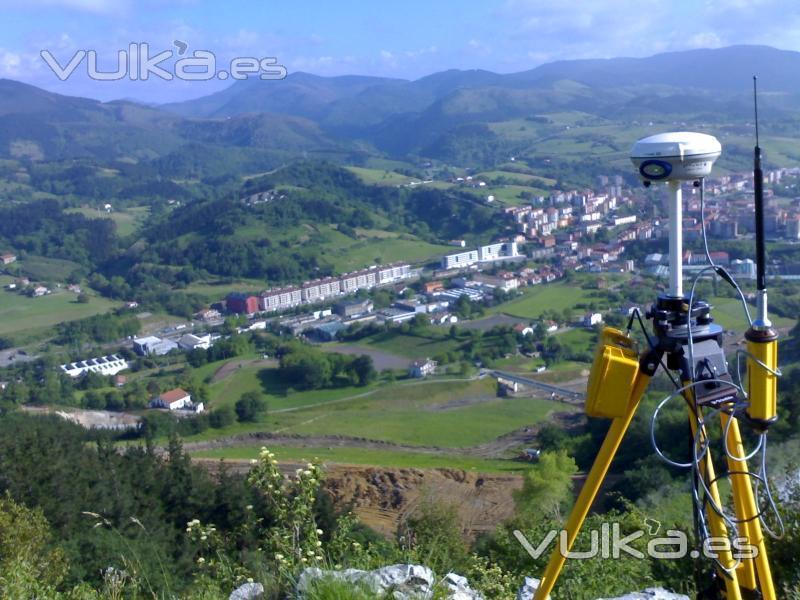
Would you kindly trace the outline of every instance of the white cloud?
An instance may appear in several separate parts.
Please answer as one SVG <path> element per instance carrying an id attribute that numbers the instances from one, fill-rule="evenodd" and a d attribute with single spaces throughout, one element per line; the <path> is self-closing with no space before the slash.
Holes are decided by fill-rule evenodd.
<path id="1" fill-rule="evenodd" d="M 17 53 L 5 50 L 0 47 L 0 76 L 5 77 L 16 77 L 20 75 L 22 60 L 21 56 Z"/>

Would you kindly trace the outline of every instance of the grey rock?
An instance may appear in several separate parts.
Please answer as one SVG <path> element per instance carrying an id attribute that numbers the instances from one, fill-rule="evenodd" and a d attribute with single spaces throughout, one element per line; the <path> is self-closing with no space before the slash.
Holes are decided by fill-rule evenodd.
<path id="1" fill-rule="evenodd" d="M 482 594 L 472 589 L 469 585 L 467 578 L 454 573 L 449 573 L 442 579 L 442 585 L 449 590 L 448 600 L 485 600 Z"/>
<path id="2" fill-rule="evenodd" d="M 688 596 L 673 593 L 661 588 L 649 588 L 642 592 L 628 594 L 620 597 L 605 599 L 601 598 L 597 600 L 690 600 Z"/>
<path id="3" fill-rule="evenodd" d="M 390 594 L 394 600 L 428 600 L 432 598 L 437 581 L 432 571 L 425 566 L 397 564 L 370 571 L 351 569 L 338 571 L 307 568 L 300 575 L 296 588 L 298 598 L 303 599 L 316 580 L 333 579 L 354 584 L 362 584 L 377 594 Z M 448 573 L 441 582 L 448 591 L 447 600 L 484 600 L 482 595 L 469 587 L 467 579 L 454 573 Z"/>
<path id="4" fill-rule="evenodd" d="M 246 583 L 239 587 L 230 594 L 229 600 L 262 600 L 264 596 L 264 586 L 260 583 Z"/>
<path id="5" fill-rule="evenodd" d="M 534 597 L 539 587 L 540 581 L 539 579 L 530 577 L 525 577 L 523 584 L 519 589 L 516 596 L 516 600 L 533 600 Z"/>

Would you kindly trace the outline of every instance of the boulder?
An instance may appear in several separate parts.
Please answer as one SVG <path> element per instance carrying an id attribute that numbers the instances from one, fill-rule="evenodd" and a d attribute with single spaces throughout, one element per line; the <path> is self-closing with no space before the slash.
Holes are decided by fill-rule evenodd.
<path id="1" fill-rule="evenodd" d="M 467 578 L 454 573 L 449 573 L 442 579 L 442 586 L 448 589 L 449 593 L 447 597 L 450 600 L 485 600 L 482 594 L 472 589 L 469 585 Z"/>
<path id="2" fill-rule="evenodd" d="M 326 579 L 333 579 L 354 584 L 364 585 L 377 594 L 390 594 L 394 600 L 428 600 L 433 597 L 437 581 L 432 571 L 425 566 L 397 564 L 370 571 L 348 569 L 339 571 L 308 568 L 301 573 L 296 588 L 298 598 L 303 599 L 315 581 Z M 485 600 L 480 593 L 470 588 L 467 579 L 454 573 L 448 573 L 441 582 L 441 586 L 447 590 L 446 600 Z"/>
<path id="3" fill-rule="evenodd" d="M 535 594 L 539 588 L 540 580 L 536 578 L 529 577 L 525 577 L 523 584 L 519 589 L 516 596 L 516 600 L 533 600 Z"/>
<path id="4" fill-rule="evenodd" d="M 245 583 L 232 592 L 229 597 L 229 600 L 262 600 L 264 597 L 264 586 L 260 583 Z"/>
<path id="5" fill-rule="evenodd" d="M 642 592 L 628 594 L 620 597 L 605 599 L 601 598 L 597 600 L 690 600 L 688 596 L 673 593 L 661 588 L 649 588 Z"/>

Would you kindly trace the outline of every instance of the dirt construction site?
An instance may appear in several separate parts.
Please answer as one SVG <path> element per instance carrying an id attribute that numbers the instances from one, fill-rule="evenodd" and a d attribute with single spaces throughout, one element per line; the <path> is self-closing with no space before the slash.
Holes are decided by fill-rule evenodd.
<path id="1" fill-rule="evenodd" d="M 457 510 L 467 536 L 472 537 L 490 530 L 513 515 L 513 491 L 522 487 L 522 476 L 516 475 L 482 474 L 453 469 L 399 469 L 336 464 L 326 466 L 325 487 L 339 509 L 350 506 L 362 522 L 386 537 L 394 536 L 399 524 L 426 502 L 449 504 Z M 248 460 L 226 460 L 225 464 L 233 471 L 246 472 L 251 468 Z M 212 459 L 194 459 L 213 470 L 220 461 Z M 300 465 L 287 463 L 280 466 L 291 474 Z"/>

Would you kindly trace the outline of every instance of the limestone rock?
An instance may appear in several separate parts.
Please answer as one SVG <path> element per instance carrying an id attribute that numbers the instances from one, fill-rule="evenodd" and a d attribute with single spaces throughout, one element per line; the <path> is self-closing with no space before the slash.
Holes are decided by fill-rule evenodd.
<path id="1" fill-rule="evenodd" d="M 264 586 L 260 583 L 245 583 L 232 592 L 229 597 L 229 600 L 262 600 L 264 596 Z"/>

